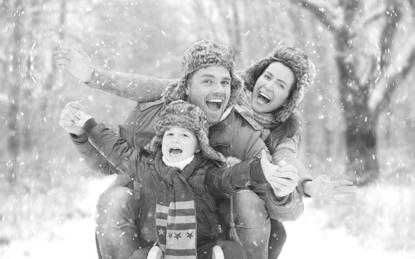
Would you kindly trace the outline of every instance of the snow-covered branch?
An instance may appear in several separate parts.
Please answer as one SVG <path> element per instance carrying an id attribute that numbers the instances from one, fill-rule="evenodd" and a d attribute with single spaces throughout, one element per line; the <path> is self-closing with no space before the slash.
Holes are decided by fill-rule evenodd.
<path id="1" fill-rule="evenodd" d="M 404 66 L 398 71 L 386 80 L 386 88 L 383 93 L 383 96 L 380 98 L 378 103 L 374 105 L 374 112 L 376 115 L 383 111 L 389 104 L 391 100 L 393 94 L 397 88 L 401 85 L 415 65 L 415 47 L 413 47 L 405 66 Z"/>
<path id="2" fill-rule="evenodd" d="M 328 8 L 325 8 L 309 1 L 307 0 L 293 0 L 293 2 L 297 4 L 301 7 L 308 10 L 319 19 L 320 22 L 324 24 L 327 28 L 328 30 L 333 31 L 337 31 L 338 29 L 334 22 L 334 20 L 335 14 L 331 12 Z"/>

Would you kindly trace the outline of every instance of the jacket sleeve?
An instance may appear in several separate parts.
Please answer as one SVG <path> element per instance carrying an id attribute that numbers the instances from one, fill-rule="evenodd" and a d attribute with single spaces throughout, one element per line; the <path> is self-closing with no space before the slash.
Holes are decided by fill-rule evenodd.
<path id="1" fill-rule="evenodd" d="M 78 151 L 91 169 L 99 171 L 99 172 L 107 175 L 116 174 L 116 168 L 100 153 L 98 151 L 88 140 L 88 136 L 85 134 L 78 136 L 70 134 L 71 139 L 75 146 Z"/>
<path id="2" fill-rule="evenodd" d="M 269 214 L 271 218 L 281 221 L 292 221 L 298 219 L 302 214 L 304 210 L 304 205 L 303 200 L 301 196 L 297 190 L 293 192 L 287 196 L 279 198 L 275 196 L 270 185 L 266 184 L 261 187 L 267 198 L 266 201 L 266 206 Z"/>
<path id="3" fill-rule="evenodd" d="M 132 74 L 116 72 L 112 72 L 95 68 L 89 81 L 84 83 L 93 88 L 99 89 L 118 96 L 136 101 L 141 103 L 159 100 L 165 88 L 175 80 L 163 79 L 137 74 Z"/>
<path id="4" fill-rule="evenodd" d="M 277 146 L 272 147 L 272 157 L 273 163 L 277 164 L 281 161 L 284 161 L 296 168 L 300 177 L 297 189 L 300 194 L 305 197 L 309 197 L 304 190 L 304 183 L 312 180 L 312 177 L 302 162 L 298 157 L 299 136 L 294 136 L 292 137 L 283 139 Z"/>
<path id="5" fill-rule="evenodd" d="M 265 178 L 258 158 L 252 160 L 238 163 L 233 166 L 225 168 L 220 168 L 216 166 L 212 166 L 208 169 L 207 178 L 207 186 L 209 191 L 215 196 L 223 197 L 230 194 L 235 191 L 239 189 L 243 189 L 247 187 L 267 183 Z"/>
<path id="6" fill-rule="evenodd" d="M 94 119 L 90 119 L 84 124 L 84 129 L 88 135 L 89 140 L 92 144 L 113 166 L 117 171 L 118 174 L 122 174 L 130 176 L 132 178 L 137 170 L 137 166 L 141 161 L 141 153 L 142 153 L 140 148 L 135 148 L 128 142 L 113 131 L 102 124 L 97 124 Z"/>

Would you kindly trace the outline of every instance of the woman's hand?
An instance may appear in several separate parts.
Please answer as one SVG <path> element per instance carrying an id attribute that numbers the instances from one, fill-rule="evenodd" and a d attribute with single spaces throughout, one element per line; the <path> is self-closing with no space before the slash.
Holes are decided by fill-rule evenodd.
<path id="1" fill-rule="evenodd" d="M 293 166 L 289 165 L 285 163 L 281 163 L 280 165 L 275 165 L 271 163 L 268 159 L 267 153 L 264 149 L 261 153 L 261 165 L 264 175 L 266 179 L 273 189 L 274 193 L 277 197 L 283 197 L 288 195 L 294 191 L 298 184 L 299 178 L 297 173 L 297 169 Z"/>

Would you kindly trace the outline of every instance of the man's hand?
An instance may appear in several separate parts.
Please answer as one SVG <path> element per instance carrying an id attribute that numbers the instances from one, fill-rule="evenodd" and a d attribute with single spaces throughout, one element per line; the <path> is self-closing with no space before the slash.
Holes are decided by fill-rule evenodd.
<path id="1" fill-rule="evenodd" d="M 353 184 L 351 181 L 345 179 L 337 180 L 333 180 L 327 175 L 321 175 L 306 183 L 305 190 L 306 194 L 310 195 L 313 198 L 323 200 L 329 200 L 336 199 L 342 196 L 352 195 L 356 192 L 357 188 Z"/>
<path id="2" fill-rule="evenodd" d="M 84 132 L 83 127 L 86 121 L 93 117 L 84 112 L 85 108 L 77 101 L 73 101 L 75 102 L 69 102 L 64 108 L 61 114 L 59 122 L 59 125 L 69 133 L 73 134 L 78 136 L 83 134 Z"/>
<path id="3" fill-rule="evenodd" d="M 273 189 L 274 193 L 277 197 L 283 197 L 288 195 L 294 191 L 298 184 L 299 178 L 296 168 L 290 165 L 282 163 L 278 166 L 271 163 L 268 159 L 266 151 L 262 149 L 261 154 L 261 166 L 265 177 Z"/>
<path id="4" fill-rule="evenodd" d="M 62 47 L 55 50 L 53 54 L 55 60 L 58 66 L 62 68 L 78 79 L 82 82 L 88 82 L 91 78 L 92 73 L 94 68 L 93 69 L 92 63 L 90 59 L 83 51 L 79 51 L 72 48 Z"/>

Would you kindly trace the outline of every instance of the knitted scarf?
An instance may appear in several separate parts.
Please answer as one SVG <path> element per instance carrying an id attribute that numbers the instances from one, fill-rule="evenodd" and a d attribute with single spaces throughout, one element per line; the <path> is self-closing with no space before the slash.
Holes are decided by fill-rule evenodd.
<path id="1" fill-rule="evenodd" d="M 249 114 L 251 114 L 255 120 L 256 121 L 265 128 L 267 129 L 271 129 L 277 127 L 275 126 L 279 124 L 279 122 L 275 120 L 273 113 L 261 113 L 255 112 L 252 108 L 251 104 L 252 92 L 246 89 L 243 89 L 238 96 L 238 104 Z"/>
<path id="2" fill-rule="evenodd" d="M 201 158 L 199 156 L 195 156 L 194 160 L 181 171 L 177 168 L 169 167 L 157 162 L 155 164 L 156 170 L 164 184 L 161 184 L 162 190 L 157 194 L 156 213 L 156 230 L 159 244 L 164 253 L 164 258 L 197 258 L 196 229 L 196 211 L 193 192 L 187 181 L 194 171 L 196 166 Z M 161 161 L 161 152 L 157 152 L 155 161 Z"/>

